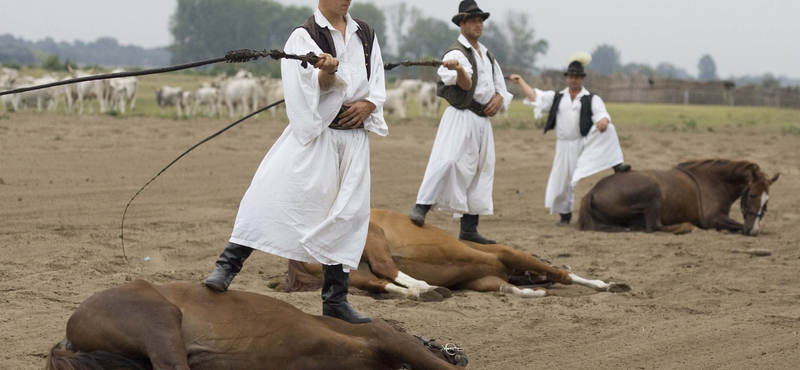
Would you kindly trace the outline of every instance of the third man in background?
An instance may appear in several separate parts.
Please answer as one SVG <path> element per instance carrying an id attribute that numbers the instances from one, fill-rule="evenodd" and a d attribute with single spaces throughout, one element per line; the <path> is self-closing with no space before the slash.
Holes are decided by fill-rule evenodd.
<path id="1" fill-rule="evenodd" d="M 587 53 L 576 53 L 570 59 L 565 78 L 568 87 L 561 91 L 544 91 L 532 88 L 518 75 L 513 74 L 508 77 L 513 82 L 519 84 L 526 97 L 524 103 L 550 112 L 544 131 L 555 129 L 557 139 L 556 151 L 546 190 L 545 206 L 550 209 L 551 214 L 559 213 L 561 218 L 557 225 L 569 225 L 574 207 L 574 197 L 575 187 L 580 180 L 612 167 L 615 173 L 629 171 L 631 166 L 623 163 L 623 157 L 616 131 L 602 99 L 597 95 L 589 92 L 583 85 L 583 79 L 586 75 L 584 67 L 591 61 L 591 55 Z"/>

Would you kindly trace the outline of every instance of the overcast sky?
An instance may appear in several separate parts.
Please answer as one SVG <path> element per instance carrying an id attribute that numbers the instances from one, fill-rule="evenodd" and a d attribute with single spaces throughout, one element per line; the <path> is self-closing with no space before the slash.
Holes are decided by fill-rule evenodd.
<path id="1" fill-rule="evenodd" d="M 529 14 L 537 38 L 548 40 L 550 47 L 546 55 L 536 64 L 540 67 L 563 68 L 567 58 L 575 51 L 592 51 L 600 44 L 610 44 L 620 51 L 623 64 L 634 62 L 655 66 L 661 62 L 669 62 L 697 76 L 697 63 L 704 54 L 710 54 L 716 62 L 718 75 L 722 78 L 769 73 L 800 79 L 800 68 L 797 61 L 800 56 L 800 0 L 503 0 L 477 0 L 481 9 L 492 14 L 487 22 L 502 22 L 509 11 Z M 34 41 L 50 37 L 57 41 L 92 41 L 104 36 L 116 38 L 121 44 L 148 47 L 167 46 L 173 41 L 167 25 L 177 6 L 176 0 L 84 0 L 76 1 L 54 0 L 3 0 L 0 9 L 0 33 Z M 460 0 L 403 0 L 409 5 L 423 9 L 427 16 L 449 21 L 457 11 Z M 316 6 L 318 0 L 277 0 L 284 4 Z M 396 4 L 401 0 L 354 0 L 374 3 L 380 7 Z"/>

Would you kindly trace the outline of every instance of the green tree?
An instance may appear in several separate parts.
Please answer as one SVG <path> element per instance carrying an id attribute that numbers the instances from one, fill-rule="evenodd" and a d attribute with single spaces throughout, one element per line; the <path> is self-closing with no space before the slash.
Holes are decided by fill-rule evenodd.
<path id="1" fill-rule="evenodd" d="M 372 3 L 356 3 L 351 6 L 349 12 L 352 17 L 364 20 L 374 29 L 379 43 L 382 48 L 386 47 L 386 18 L 383 12 L 376 6 Z"/>
<path id="2" fill-rule="evenodd" d="M 528 72 L 536 72 L 535 64 L 540 54 L 543 55 L 547 52 L 549 46 L 546 40 L 536 40 L 534 29 L 529 24 L 529 19 L 527 13 L 517 12 L 509 12 L 506 17 L 506 25 L 509 36 L 509 54 L 500 59 L 500 56 L 496 56 L 498 60 L 502 60 L 504 64 L 516 66 Z"/>
<path id="3" fill-rule="evenodd" d="M 713 59 L 710 55 L 706 54 L 699 60 L 698 65 L 698 72 L 699 70 L 698 79 L 701 81 L 709 81 L 718 80 L 716 69 L 716 65 Z"/>
<path id="4" fill-rule="evenodd" d="M 284 6 L 274 1 L 268 0 L 178 0 L 178 7 L 172 18 L 170 28 L 174 38 L 174 43 L 171 47 L 173 63 L 182 63 L 218 57 L 232 50 L 241 49 L 282 49 L 289 35 L 296 26 L 300 24 L 314 12 L 307 7 Z M 269 67 L 272 71 L 280 69 L 277 63 L 270 63 Z M 252 67 L 252 63 L 247 66 Z"/>
<path id="5" fill-rule="evenodd" d="M 610 75 L 621 68 L 621 63 L 620 52 L 612 46 L 607 44 L 600 45 L 591 53 L 592 57 L 592 61 L 586 68 L 593 72 L 602 75 Z"/>

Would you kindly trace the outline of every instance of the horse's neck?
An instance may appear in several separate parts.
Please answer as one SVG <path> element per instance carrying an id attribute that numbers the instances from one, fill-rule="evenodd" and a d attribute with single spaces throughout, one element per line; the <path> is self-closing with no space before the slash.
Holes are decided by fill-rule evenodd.
<path id="1" fill-rule="evenodd" d="M 695 168 L 687 170 L 701 183 L 708 189 L 701 195 L 704 197 L 712 197 L 722 201 L 726 202 L 725 206 L 729 206 L 742 195 L 748 184 L 747 179 L 744 175 L 740 176 L 730 176 L 730 174 L 720 169 L 714 169 L 713 167 L 709 169 L 701 169 Z"/>

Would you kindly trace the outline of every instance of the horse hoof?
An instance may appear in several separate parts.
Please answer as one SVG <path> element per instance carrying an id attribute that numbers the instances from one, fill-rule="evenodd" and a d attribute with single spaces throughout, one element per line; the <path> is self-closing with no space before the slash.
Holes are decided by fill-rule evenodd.
<path id="1" fill-rule="evenodd" d="M 452 293 L 448 288 L 442 287 L 438 287 L 438 286 L 433 289 L 433 291 L 434 291 L 441 295 L 444 299 L 450 298 L 452 297 Z"/>
<path id="2" fill-rule="evenodd" d="M 422 302 L 440 302 L 444 300 L 444 298 L 442 295 L 435 291 L 429 291 L 420 294 L 418 299 L 417 300 L 417 301 Z"/>
<path id="3" fill-rule="evenodd" d="M 631 287 L 628 284 L 624 283 L 611 283 L 610 286 L 607 291 L 610 292 L 615 293 L 619 293 L 631 291 Z"/>

